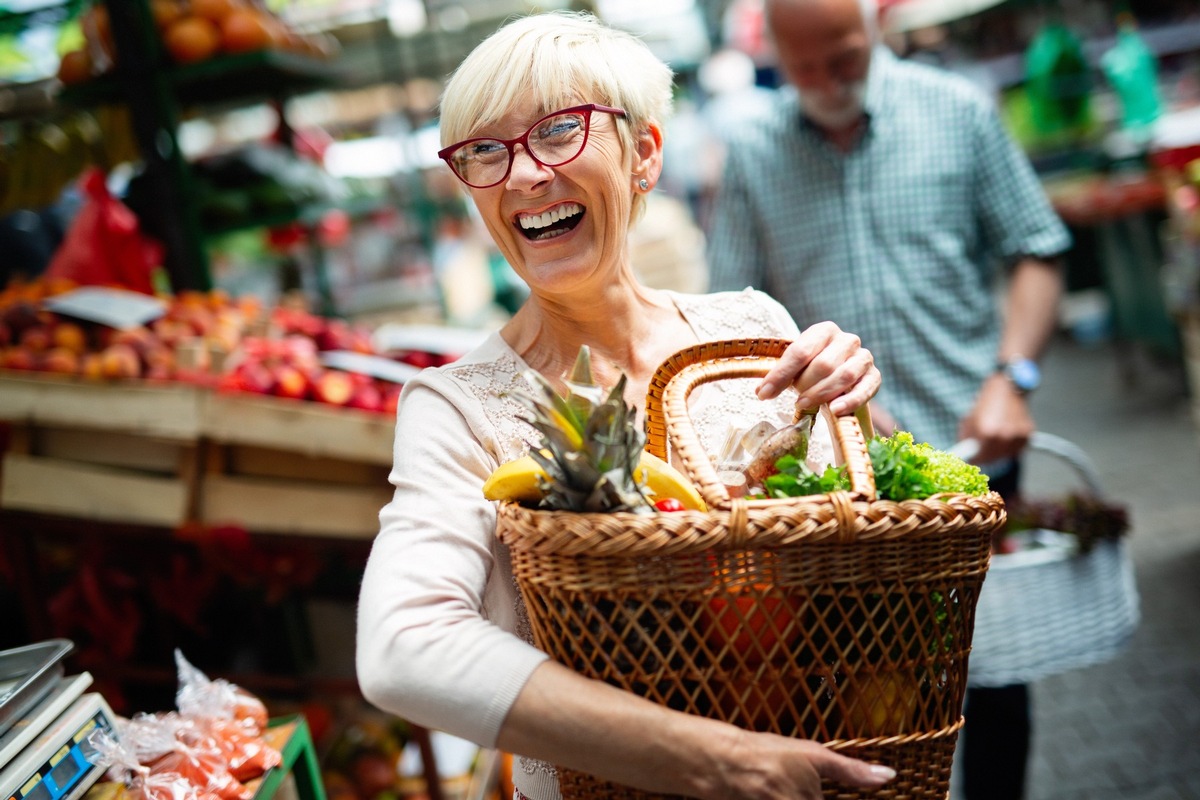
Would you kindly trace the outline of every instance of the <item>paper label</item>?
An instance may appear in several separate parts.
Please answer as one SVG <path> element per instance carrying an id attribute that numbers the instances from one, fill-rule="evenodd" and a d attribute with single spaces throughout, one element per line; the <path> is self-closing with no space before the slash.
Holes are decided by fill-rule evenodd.
<path id="1" fill-rule="evenodd" d="M 409 364 L 378 356 L 351 351 L 336 350 L 320 352 L 320 361 L 324 366 L 367 375 L 396 383 L 403 384 L 418 374 L 420 369 Z"/>
<path id="2" fill-rule="evenodd" d="M 43 301 L 43 306 L 56 313 L 121 329 L 137 328 L 166 314 L 167 306 L 163 300 L 143 293 L 105 287 L 85 287 L 48 298 Z"/>

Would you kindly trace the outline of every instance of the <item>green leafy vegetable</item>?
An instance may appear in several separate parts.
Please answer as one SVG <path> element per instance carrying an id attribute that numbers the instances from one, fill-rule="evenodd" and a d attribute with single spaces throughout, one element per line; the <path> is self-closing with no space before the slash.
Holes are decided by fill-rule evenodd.
<path id="1" fill-rule="evenodd" d="M 792 455 L 785 455 L 776 461 L 775 466 L 778 471 L 764 480 L 764 489 L 771 498 L 796 497 L 828 493 L 840 489 L 849 489 L 849 479 L 845 470 L 829 466 L 819 475 L 809 468 L 803 461 Z"/>
<path id="2" fill-rule="evenodd" d="M 878 497 L 895 501 L 926 498 L 941 493 L 959 493 L 977 496 L 988 493 L 988 478 L 979 468 L 946 451 L 939 450 L 926 443 L 916 443 L 909 432 L 899 431 L 889 437 L 874 437 L 868 444 L 868 453 L 873 467 Z M 829 466 L 820 474 L 815 473 L 802 461 L 788 454 L 775 462 L 778 473 L 764 480 L 764 488 L 770 498 L 779 498 L 822 494 L 849 487 L 849 479 L 845 469 Z"/>

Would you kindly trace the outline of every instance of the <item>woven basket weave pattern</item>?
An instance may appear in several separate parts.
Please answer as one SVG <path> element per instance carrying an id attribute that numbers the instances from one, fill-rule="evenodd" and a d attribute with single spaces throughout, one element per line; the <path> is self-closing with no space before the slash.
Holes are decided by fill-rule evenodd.
<path id="1" fill-rule="evenodd" d="M 899 503 L 877 500 L 861 424 L 854 416 L 833 420 L 832 430 L 850 474 L 852 491 L 783 500 L 730 499 L 686 418 L 687 393 L 710 380 L 764 375 L 787 344 L 777 340 L 748 340 L 689 348 L 668 361 L 656 374 L 647 403 L 648 449 L 665 458 L 668 441 L 709 505 L 710 511 L 647 515 L 539 511 L 508 503 L 499 508 L 498 535 L 509 548 L 537 645 L 566 666 L 681 711 L 721 719 L 746 728 L 820 740 L 828 746 L 893 766 L 899 777 L 872 797 L 945 799 L 958 730 L 977 598 L 988 565 L 992 533 L 1005 521 L 999 496 L 971 497 L 956 495 Z M 655 797 L 572 771 L 559 769 L 565 798 Z M 827 798 L 858 798 L 857 792 L 828 784 Z"/>

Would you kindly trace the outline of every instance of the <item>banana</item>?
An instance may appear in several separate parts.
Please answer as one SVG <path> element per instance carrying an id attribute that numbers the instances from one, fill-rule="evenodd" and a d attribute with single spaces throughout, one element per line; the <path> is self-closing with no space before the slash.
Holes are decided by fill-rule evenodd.
<path id="1" fill-rule="evenodd" d="M 528 455 L 500 465 L 489 477 L 483 487 L 484 496 L 489 500 L 508 500 L 523 503 L 535 503 L 543 494 L 538 481 L 546 479 L 546 473 L 532 457 Z M 668 463 L 648 452 L 642 452 L 635 478 L 656 499 L 671 497 L 677 499 L 688 509 L 707 511 L 705 503 L 690 480 Z"/>
<path id="2" fill-rule="evenodd" d="M 634 477 L 640 480 L 645 474 L 645 484 L 649 492 L 657 499 L 672 497 L 679 500 L 687 509 L 706 511 L 707 506 L 690 479 L 667 462 L 648 452 L 642 451 L 638 471 Z"/>
<path id="3" fill-rule="evenodd" d="M 539 479 L 545 479 L 546 473 L 531 456 L 527 455 L 500 465 L 488 478 L 483 487 L 483 494 L 487 500 L 509 500 L 521 503 L 533 503 L 540 499 L 543 493 L 539 487 Z"/>

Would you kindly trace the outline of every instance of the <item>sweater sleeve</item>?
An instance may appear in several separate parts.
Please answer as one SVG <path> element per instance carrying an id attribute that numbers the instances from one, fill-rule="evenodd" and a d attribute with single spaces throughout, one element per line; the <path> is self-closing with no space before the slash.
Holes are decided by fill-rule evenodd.
<path id="1" fill-rule="evenodd" d="M 489 617 L 488 608 L 498 596 L 508 600 L 510 618 L 514 597 L 507 560 L 495 538 L 495 506 L 482 497 L 481 486 L 496 464 L 468 417 L 483 410 L 436 375 L 408 385 L 398 414 L 392 468 L 393 499 L 380 513 L 381 530 L 373 545 L 364 574 L 358 606 L 356 662 L 360 687 L 368 701 L 405 719 L 492 747 L 504 720 L 526 680 L 546 656 L 513 633 L 514 626 Z"/>

